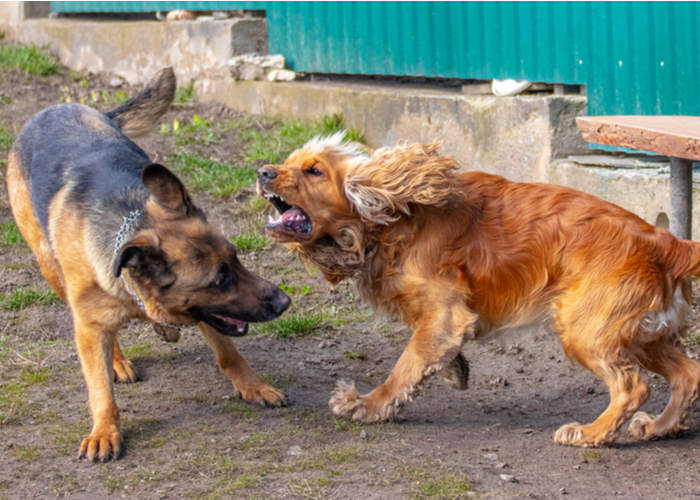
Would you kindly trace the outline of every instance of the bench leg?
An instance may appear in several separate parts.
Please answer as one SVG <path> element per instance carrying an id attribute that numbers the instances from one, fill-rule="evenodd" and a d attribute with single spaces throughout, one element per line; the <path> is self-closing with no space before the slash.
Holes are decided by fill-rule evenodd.
<path id="1" fill-rule="evenodd" d="M 671 171 L 670 178 L 671 209 L 670 226 L 670 230 L 678 239 L 685 240 L 690 240 L 692 237 L 692 185 L 693 178 L 692 165 L 692 160 L 682 159 L 684 158 L 670 157 L 670 167 Z"/>

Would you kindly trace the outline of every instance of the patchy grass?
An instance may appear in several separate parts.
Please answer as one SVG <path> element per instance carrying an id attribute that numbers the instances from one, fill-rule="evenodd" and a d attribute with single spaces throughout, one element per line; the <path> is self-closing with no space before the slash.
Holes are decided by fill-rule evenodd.
<path id="1" fill-rule="evenodd" d="M 0 246 L 11 248 L 29 248 L 15 223 L 12 221 L 0 223 Z"/>
<path id="2" fill-rule="evenodd" d="M 9 151 L 11 148 L 14 141 L 14 135 L 6 125 L 0 124 L 0 151 Z"/>
<path id="3" fill-rule="evenodd" d="M 45 385 L 46 382 L 50 373 L 49 368 L 44 368 L 37 370 L 24 370 L 21 377 L 25 387 L 37 385 Z"/>
<path id="4" fill-rule="evenodd" d="M 304 314 L 295 314 L 283 316 L 279 319 L 266 323 L 261 324 L 257 327 L 260 332 L 266 334 L 271 334 L 279 338 L 302 337 L 308 335 L 319 326 L 323 318 L 321 314 L 308 313 Z"/>
<path id="5" fill-rule="evenodd" d="M 12 103 L 13 101 L 11 97 L 3 95 L 0 95 L 0 105 L 7 105 Z"/>
<path id="6" fill-rule="evenodd" d="M 26 46 L 14 45 L 2 45 L 0 48 L 0 67 L 12 70 L 17 69 L 24 70 L 33 75 L 40 76 L 45 76 L 59 73 L 59 67 L 55 57 L 49 52 L 47 47 Z"/>
<path id="7" fill-rule="evenodd" d="M 305 295 L 310 292 L 310 288 L 306 285 L 302 285 L 301 287 L 293 285 L 288 285 L 282 284 L 278 286 L 280 289 L 289 295 Z"/>
<path id="8" fill-rule="evenodd" d="M 13 247 L 18 246 L 24 242 L 23 238 L 17 226 L 14 221 L 9 221 L 0 223 L 0 245 L 7 247 Z"/>
<path id="9" fill-rule="evenodd" d="M 591 450 L 583 450 L 581 453 L 581 458 L 583 462 L 598 462 L 601 460 L 601 456 L 598 452 Z"/>
<path id="10" fill-rule="evenodd" d="M 212 160 L 203 156 L 186 152 L 181 152 L 168 159 L 174 172 L 183 177 L 188 188 L 195 192 L 207 191 L 214 196 L 221 198 L 226 198 L 244 188 L 253 184 L 258 176 L 255 169 L 251 167 L 239 167 L 229 164 Z"/>
<path id="11" fill-rule="evenodd" d="M 123 349 L 123 352 L 126 358 L 130 359 L 130 360 L 142 358 L 149 358 L 153 356 L 153 350 L 151 345 L 147 344 L 133 344 Z"/>
<path id="12" fill-rule="evenodd" d="M 193 101 L 195 96 L 194 86 L 194 82 L 190 81 L 189 85 L 180 86 L 177 88 L 175 96 L 175 103 L 188 103 Z"/>
<path id="13" fill-rule="evenodd" d="M 38 457 L 38 450 L 37 446 L 23 446 L 15 445 L 12 449 L 13 454 L 16 459 L 28 462 L 34 462 Z"/>
<path id="14" fill-rule="evenodd" d="M 368 357 L 366 353 L 359 353 L 354 351 L 348 350 L 346 350 L 342 352 L 347 358 L 353 360 L 355 359 L 364 360 Z"/>
<path id="15" fill-rule="evenodd" d="M 260 408 L 245 402 L 237 398 L 232 398 L 224 401 L 223 410 L 234 418 L 243 418 L 249 421 L 256 421 L 262 418 L 262 413 Z"/>
<path id="16" fill-rule="evenodd" d="M 256 232 L 252 232 L 231 236 L 230 239 L 231 243 L 239 250 L 244 251 L 248 251 L 261 249 L 266 247 L 270 241 L 269 238 Z"/>
<path id="17" fill-rule="evenodd" d="M 39 290 L 32 288 L 18 288 L 11 292 L 0 294 L 0 311 L 16 311 L 25 309 L 36 304 L 47 306 L 55 305 L 61 302 L 60 298 L 56 294 L 52 289 L 43 289 Z"/>
<path id="18" fill-rule="evenodd" d="M 466 477 L 459 475 L 449 475 L 430 480 L 419 485 L 418 490 L 412 497 L 418 499 L 453 499 L 466 498 L 468 494 L 474 492 L 469 481 Z"/>

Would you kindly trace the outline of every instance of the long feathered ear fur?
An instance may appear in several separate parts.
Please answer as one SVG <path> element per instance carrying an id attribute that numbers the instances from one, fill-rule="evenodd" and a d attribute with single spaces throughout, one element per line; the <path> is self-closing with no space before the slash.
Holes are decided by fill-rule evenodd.
<path id="1" fill-rule="evenodd" d="M 397 211 L 410 214 L 410 205 L 414 204 L 446 208 L 453 204 L 458 196 L 457 178 L 453 172 L 459 167 L 452 157 L 439 155 L 436 150 L 443 145 L 443 140 L 426 144 L 415 143 L 411 144 L 401 143 L 395 148 L 383 148 L 376 151 L 368 161 L 355 163 L 347 173 L 345 184 L 345 193 L 363 220 L 381 224 L 387 224 L 398 219 Z"/>

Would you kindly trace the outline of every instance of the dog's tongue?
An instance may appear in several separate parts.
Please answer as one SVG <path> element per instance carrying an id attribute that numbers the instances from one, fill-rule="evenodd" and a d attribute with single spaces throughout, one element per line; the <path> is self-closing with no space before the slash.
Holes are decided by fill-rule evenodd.
<path id="1" fill-rule="evenodd" d="M 296 221 L 301 220 L 305 220 L 306 218 L 299 208 L 293 207 L 282 214 L 282 218 L 283 222 Z"/>
<path id="2" fill-rule="evenodd" d="M 224 319 L 228 324 L 233 325 L 242 330 L 245 328 L 246 324 L 247 323 L 230 317 L 225 317 Z"/>

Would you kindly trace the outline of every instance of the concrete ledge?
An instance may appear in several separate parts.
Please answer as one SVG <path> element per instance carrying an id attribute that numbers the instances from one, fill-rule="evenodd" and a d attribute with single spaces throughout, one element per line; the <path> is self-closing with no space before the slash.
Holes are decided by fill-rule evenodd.
<path id="1" fill-rule="evenodd" d="M 180 82 L 187 82 L 217 70 L 233 55 L 252 52 L 267 53 L 267 27 L 265 19 L 235 19 L 219 21 L 183 21 L 177 22 L 131 21 L 105 22 L 62 19 L 37 19 L 24 21 L 19 27 L 19 39 L 22 43 L 42 45 L 48 43 L 57 54 L 62 64 L 72 69 L 93 72 L 107 71 L 121 76 L 130 83 L 142 83 L 148 80 L 160 69 L 166 66 L 172 66 Z"/>
<path id="2" fill-rule="evenodd" d="M 445 151 L 455 156 L 465 170 L 482 170 L 520 181 L 546 181 L 546 170 L 555 156 L 588 153 L 588 145 L 581 138 L 575 124 L 575 117 L 586 112 L 586 97 L 576 96 L 517 97 L 467 96 L 457 91 L 342 83 L 232 81 L 229 77 L 202 79 L 196 85 L 198 99 L 205 101 L 219 101 L 234 109 L 249 113 L 314 119 L 333 113 L 343 114 L 346 124 L 363 132 L 370 147 L 394 146 L 397 140 L 420 141 L 445 140 Z"/>

